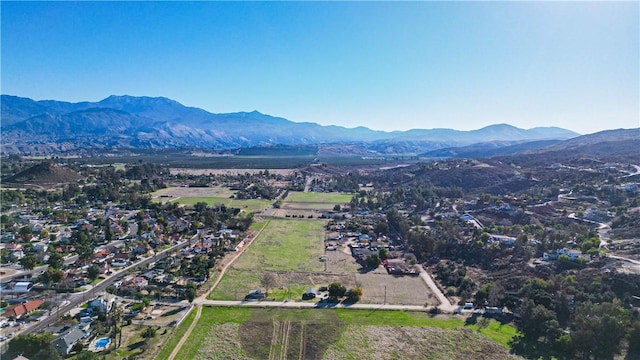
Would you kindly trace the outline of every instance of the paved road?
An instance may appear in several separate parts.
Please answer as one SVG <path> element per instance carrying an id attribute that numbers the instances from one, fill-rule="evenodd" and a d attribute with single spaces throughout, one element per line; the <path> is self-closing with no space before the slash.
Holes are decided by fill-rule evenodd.
<path id="1" fill-rule="evenodd" d="M 154 256 L 149 256 L 134 264 L 116 271 L 113 275 L 99 283 L 95 286 L 82 292 L 75 293 L 71 293 L 67 304 L 62 306 L 56 311 L 51 312 L 57 314 L 65 314 L 82 303 L 89 300 L 115 282 L 120 279 L 130 270 L 142 268 L 146 267 L 150 263 L 162 259 L 172 252 L 181 249 L 189 244 L 190 240 L 185 240 L 165 250 L 158 253 Z M 35 333 L 43 330 L 57 319 L 57 316 L 48 316 L 22 330 L 21 333 Z M 197 233 L 192 240 L 198 236 Z"/>
<path id="2" fill-rule="evenodd" d="M 0 271 L 6 271 L 5 275 L 0 276 L 0 282 L 6 283 L 18 278 L 30 275 L 34 277 L 46 271 L 48 267 L 48 265 L 39 266 L 30 271 L 24 270 L 21 265 L 17 264 L 13 264 L 9 266 L 0 267 Z"/>
<path id="3" fill-rule="evenodd" d="M 339 308 L 362 309 L 376 310 L 421 311 L 427 311 L 434 308 L 417 305 L 403 305 L 381 304 L 369 304 L 359 303 L 349 304 L 337 303 L 319 302 L 315 303 L 311 302 L 304 302 L 288 301 L 284 302 L 266 301 L 233 301 L 211 300 L 200 300 L 200 299 L 193 302 L 197 305 L 231 307 L 237 307 L 241 306 L 263 308 Z"/>

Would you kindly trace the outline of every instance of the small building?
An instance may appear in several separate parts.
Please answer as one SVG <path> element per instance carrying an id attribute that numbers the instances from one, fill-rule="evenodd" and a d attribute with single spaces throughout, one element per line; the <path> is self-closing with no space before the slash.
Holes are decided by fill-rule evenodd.
<path id="1" fill-rule="evenodd" d="M 88 335 L 78 327 L 74 327 L 54 340 L 53 345 L 56 350 L 63 356 L 66 356 L 70 354 L 74 345 L 79 341 Z"/>
<path id="2" fill-rule="evenodd" d="M 546 261 L 553 260 L 557 260 L 560 255 L 566 255 L 570 261 L 576 261 L 581 258 L 584 258 L 587 262 L 591 260 L 590 255 L 581 254 L 578 252 L 563 248 L 564 249 L 557 249 L 556 251 L 548 253 L 546 252 L 543 253 L 543 259 Z"/>
<path id="3" fill-rule="evenodd" d="M 26 293 L 30 291 L 33 284 L 30 282 L 17 282 L 14 287 L 13 289 L 13 293 Z"/>

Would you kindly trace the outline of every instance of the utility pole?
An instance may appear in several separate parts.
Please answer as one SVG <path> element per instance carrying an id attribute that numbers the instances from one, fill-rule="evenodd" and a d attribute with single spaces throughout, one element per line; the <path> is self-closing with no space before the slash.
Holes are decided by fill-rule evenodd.
<path id="1" fill-rule="evenodd" d="M 386 306 L 387 302 L 387 287 L 388 286 L 384 285 L 384 303 Z"/>

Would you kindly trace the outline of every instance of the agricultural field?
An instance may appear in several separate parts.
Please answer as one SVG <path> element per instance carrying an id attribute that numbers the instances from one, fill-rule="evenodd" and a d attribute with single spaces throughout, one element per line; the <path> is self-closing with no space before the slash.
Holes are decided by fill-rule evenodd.
<path id="1" fill-rule="evenodd" d="M 352 195 L 343 193 L 331 193 L 309 192 L 295 192 L 291 191 L 283 201 L 279 209 L 275 212 L 275 216 L 284 217 L 290 216 L 305 217 L 316 217 L 327 211 L 333 210 L 336 205 L 344 205 L 350 202 Z"/>
<path id="2" fill-rule="evenodd" d="M 254 241 L 250 248 L 240 257 L 233 267 L 240 270 L 249 271 L 286 271 L 313 272 L 324 271 L 324 264 L 319 261 L 319 256 L 324 254 L 324 221 L 316 220 L 299 220 L 276 219 L 270 220 L 259 236 Z"/>
<path id="3" fill-rule="evenodd" d="M 350 203 L 353 194 L 341 193 L 332 193 L 310 192 L 295 192 L 291 191 L 283 202 L 288 203 L 320 203 L 339 204 Z"/>
<path id="4" fill-rule="evenodd" d="M 275 219 L 270 220 L 246 252 L 231 266 L 221 282 L 212 293 L 211 299 L 236 299 L 247 294 L 249 290 L 261 287 L 260 282 L 264 272 L 270 272 L 276 275 L 276 287 L 291 287 L 292 285 L 311 286 L 309 274 L 323 273 L 326 265 L 318 259 L 324 252 L 324 221 L 314 220 L 303 220 Z M 305 275 L 301 277 L 295 277 L 297 273 Z M 300 279 L 304 283 L 297 283 Z"/>
<path id="5" fill-rule="evenodd" d="M 255 199 L 234 199 L 230 197 L 236 193 L 225 187 L 173 187 L 156 191 L 152 195 L 153 201 L 168 202 L 175 202 L 186 205 L 193 205 L 199 202 L 203 202 L 213 206 L 217 204 L 223 205 L 229 208 L 238 208 L 248 213 L 261 212 L 273 203 L 269 200 Z"/>
<path id="6" fill-rule="evenodd" d="M 508 340 L 515 335 L 515 328 L 491 320 L 482 325 L 465 325 L 465 321 L 457 318 L 439 319 L 420 312 L 383 311 L 336 309 L 285 309 L 221 308 L 205 307 L 195 329 L 176 357 L 181 359 L 372 359 L 413 358 L 447 359 L 454 358 L 491 359 L 513 359 L 506 347 Z M 181 324 L 173 338 L 169 339 L 168 344 L 175 344 L 182 328 L 186 329 L 189 324 Z M 156 359 L 167 359 L 169 351 L 163 350 Z"/>

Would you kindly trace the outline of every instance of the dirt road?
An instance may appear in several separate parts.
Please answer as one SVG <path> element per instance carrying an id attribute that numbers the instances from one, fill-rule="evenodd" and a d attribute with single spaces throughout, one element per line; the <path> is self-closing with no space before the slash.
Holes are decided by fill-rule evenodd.
<path id="1" fill-rule="evenodd" d="M 186 341 L 197 324 L 202 312 L 202 306 L 198 305 L 197 308 L 197 312 L 195 317 L 192 323 L 183 336 L 170 355 L 168 359 L 169 360 L 174 360 L 174 359 L 181 348 Z"/>

